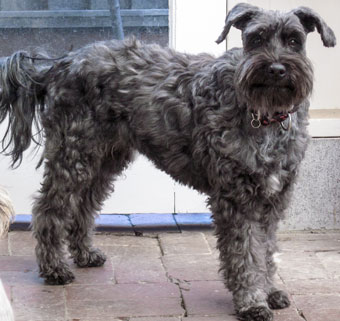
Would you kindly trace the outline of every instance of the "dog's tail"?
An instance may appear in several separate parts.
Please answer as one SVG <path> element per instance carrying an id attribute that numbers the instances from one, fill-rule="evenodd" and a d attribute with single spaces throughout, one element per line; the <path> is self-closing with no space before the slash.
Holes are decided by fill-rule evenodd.
<path id="1" fill-rule="evenodd" d="M 16 164 L 20 165 L 23 153 L 30 145 L 32 140 L 38 142 L 35 138 L 32 132 L 34 127 L 37 128 L 38 134 L 40 129 L 39 122 L 39 115 L 44 106 L 44 93 L 45 89 L 44 80 L 45 69 L 35 63 L 36 57 L 31 57 L 27 52 L 19 51 L 9 57 L 1 58 L 0 63 L 0 124 L 7 119 L 7 129 L 2 140 L 0 136 L 2 144 L 2 152 L 4 152 L 12 157 L 12 167 Z"/>
<path id="2" fill-rule="evenodd" d="M 8 231 L 10 223 L 14 217 L 14 210 L 12 204 L 8 195 L 6 191 L 0 185 L 0 238 L 6 235 Z"/>

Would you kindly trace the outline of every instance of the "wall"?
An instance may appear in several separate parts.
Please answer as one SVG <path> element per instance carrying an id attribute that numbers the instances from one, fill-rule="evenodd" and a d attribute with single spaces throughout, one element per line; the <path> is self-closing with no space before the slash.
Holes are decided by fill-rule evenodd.
<path id="1" fill-rule="evenodd" d="M 205 197 L 193 191 L 175 183 L 166 175 L 157 170 L 144 158 L 139 156 L 137 160 L 124 174 L 118 181 L 116 185 L 116 191 L 106 203 L 103 209 L 103 213 L 170 213 L 174 211 L 181 212 L 208 212 L 205 203 Z M 303 165 L 303 178 L 297 187 L 297 198 L 293 200 L 293 206 L 288 213 L 290 218 L 284 227 L 291 229 L 296 225 L 300 228 L 323 227 L 332 228 L 334 219 L 338 219 L 339 205 L 336 200 L 340 198 L 335 191 L 340 190 L 339 170 L 336 169 L 336 160 L 340 158 L 339 140 L 313 141 Z M 172 46 L 178 50 L 195 53 L 204 51 L 219 55 L 225 50 L 225 44 L 218 45 L 214 42 L 223 28 L 226 12 L 226 0 L 210 0 L 207 6 L 207 1 L 199 0 L 170 0 L 171 19 L 170 24 L 171 28 L 170 41 Z M 340 107 L 339 68 L 339 63 L 336 58 L 339 54 L 339 48 L 333 49 L 324 49 L 317 34 L 315 33 L 309 36 L 308 50 L 315 65 L 317 83 L 313 100 L 313 108 L 332 109 Z M 38 190 L 41 173 L 34 170 L 38 157 L 27 156 L 22 166 L 14 171 L 8 170 L 8 160 L 0 155 L 0 166 L 1 184 L 7 186 L 13 198 L 17 213 L 30 213 L 33 190 Z M 328 0 L 322 1 L 320 6 L 319 1 L 264 1 L 256 0 L 251 3 L 262 4 L 268 7 L 293 8 L 298 4 L 306 4 L 320 12 L 325 19 L 336 31 L 340 36 L 339 23 L 334 14 L 340 11 L 340 2 Z M 333 117 L 323 114 L 323 119 L 331 122 L 326 126 L 330 131 L 326 136 L 340 136 L 337 132 L 340 122 L 336 118 L 337 113 L 333 111 Z M 240 41 L 238 31 L 233 29 L 228 40 L 229 47 L 235 45 Z M 322 187 L 312 184 L 309 179 L 309 173 L 320 174 Z M 323 209 L 323 192 L 327 197 L 327 214 Z M 311 197 L 305 197 L 304 191 L 314 199 L 314 203 L 305 201 Z M 329 176 L 324 175 L 323 164 L 328 168 L 327 172 Z M 297 217 L 300 210 L 308 214 Z M 324 220 L 319 220 L 317 215 L 324 215 Z M 320 124 L 315 126 L 316 131 L 324 125 Z M 327 177 L 332 177 L 331 183 L 327 183 Z M 229 1 L 230 8 L 235 1 Z M 324 136 L 322 131 L 316 136 Z M 332 175 L 332 167 L 337 172 Z M 318 182 L 313 175 L 313 181 Z M 314 119 L 319 122 L 320 118 Z"/>

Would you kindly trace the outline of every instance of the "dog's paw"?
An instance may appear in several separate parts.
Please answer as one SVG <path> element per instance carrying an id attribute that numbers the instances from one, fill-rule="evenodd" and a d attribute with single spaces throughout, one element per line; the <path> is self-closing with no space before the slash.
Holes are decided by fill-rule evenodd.
<path id="1" fill-rule="evenodd" d="M 281 309 L 286 308 L 290 306 L 290 301 L 287 294 L 284 291 L 278 290 L 269 294 L 267 299 L 269 307 L 272 309 Z"/>
<path id="2" fill-rule="evenodd" d="M 75 279 L 74 275 L 67 265 L 66 264 L 64 265 L 56 268 L 51 272 L 48 273 L 44 272 L 40 272 L 40 276 L 44 278 L 45 279 L 45 283 L 51 285 L 62 285 L 71 283 Z"/>
<path id="3" fill-rule="evenodd" d="M 260 306 L 256 307 L 252 307 L 247 310 L 242 312 L 238 314 L 238 319 L 241 321 L 269 321 L 273 320 L 273 314 L 271 310 L 264 306 Z"/>
<path id="4" fill-rule="evenodd" d="M 79 267 L 97 267 L 101 266 L 105 263 L 106 259 L 106 256 L 101 250 L 97 249 L 92 249 L 91 251 L 80 257 L 75 258 L 74 261 L 77 265 Z"/>

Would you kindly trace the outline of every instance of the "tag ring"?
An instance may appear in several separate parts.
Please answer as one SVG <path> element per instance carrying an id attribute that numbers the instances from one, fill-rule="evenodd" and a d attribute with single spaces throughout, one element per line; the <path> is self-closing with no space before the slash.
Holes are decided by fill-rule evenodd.
<path id="1" fill-rule="evenodd" d="M 288 131 L 291 129 L 292 125 L 292 120 L 291 115 L 292 114 L 288 113 L 288 125 L 286 128 L 283 123 L 285 122 L 280 122 L 280 124 L 283 130 Z"/>
<path id="2" fill-rule="evenodd" d="M 252 117 L 251 124 L 252 128 L 257 129 L 261 127 L 260 114 L 261 113 L 256 113 L 254 114 L 253 112 L 251 113 Z"/>

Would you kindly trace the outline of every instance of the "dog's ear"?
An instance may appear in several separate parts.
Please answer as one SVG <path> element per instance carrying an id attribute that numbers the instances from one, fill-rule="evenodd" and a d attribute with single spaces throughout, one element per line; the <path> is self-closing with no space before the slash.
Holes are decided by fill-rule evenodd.
<path id="1" fill-rule="evenodd" d="M 329 47 L 334 47 L 336 44 L 336 39 L 335 35 L 333 31 L 324 21 L 320 16 L 311 9 L 306 7 L 299 7 L 291 12 L 296 15 L 299 19 L 304 28 L 307 33 L 312 32 L 316 29 L 320 33 L 324 46 Z"/>
<path id="2" fill-rule="evenodd" d="M 231 26 L 233 26 L 238 29 L 243 30 L 246 26 L 249 21 L 261 11 L 258 7 L 245 3 L 240 3 L 235 6 L 228 14 L 226 18 L 225 25 L 224 29 L 219 37 L 215 42 L 219 44 L 225 40 L 230 30 Z"/>

